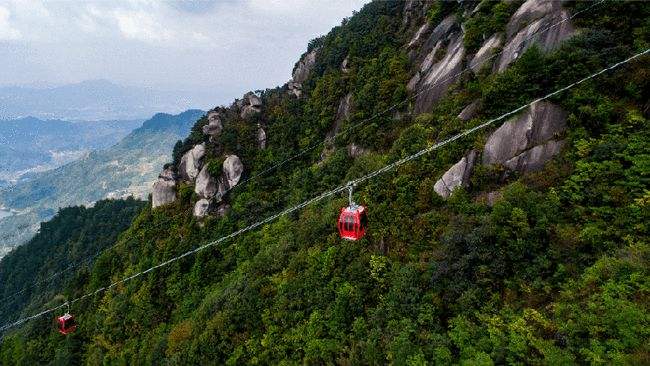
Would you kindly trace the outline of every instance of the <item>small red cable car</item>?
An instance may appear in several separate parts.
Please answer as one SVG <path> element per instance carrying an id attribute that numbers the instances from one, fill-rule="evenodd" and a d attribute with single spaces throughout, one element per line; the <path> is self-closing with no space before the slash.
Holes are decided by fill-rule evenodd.
<path id="1" fill-rule="evenodd" d="M 77 326 L 74 316 L 68 313 L 65 313 L 64 315 L 57 318 L 58 326 L 58 330 L 61 334 L 66 335 L 72 333 L 76 330 Z"/>
<path id="2" fill-rule="evenodd" d="M 349 206 L 342 208 L 339 217 L 337 226 L 342 239 L 353 240 L 353 241 L 361 239 L 365 235 L 368 224 L 368 221 L 365 207 L 355 204 L 352 198 L 354 184 L 350 183 L 348 186 L 349 194 Z"/>
<path id="3" fill-rule="evenodd" d="M 365 235 L 368 223 L 365 207 L 357 205 L 342 208 L 340 214 L 338 222 L 338 227 L 341 238 L 354 241 L 360 239 Z"/>

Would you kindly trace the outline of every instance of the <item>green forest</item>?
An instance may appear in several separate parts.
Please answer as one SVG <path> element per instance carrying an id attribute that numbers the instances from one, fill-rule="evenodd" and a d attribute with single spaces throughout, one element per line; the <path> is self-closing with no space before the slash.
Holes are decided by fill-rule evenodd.
<path id="1" fill-rule="evenodd" d="M 335 227 L 338 213 L 348 202 L 346 193 L 327 199 L 73 304 L 71 310 L 80 325 L 69 337 L 57 333 L 52 314 L 33 319 L 1 334 L 0 364 L 9 365 L 341 364 L 345 365 L 650 364 L 650 143 L 650 70 L 647 55 L 550 98 L 567 114 L 563 152 L 534 173 L 507 173 L 502 166 L 477 165 L 469 183 L 444 200 L 433 189 L 437 180 L 471 149 L 481 149 L 498 124 L 458 140 L 356 187 L 354 200 L 368 208 L 368 234 L 360 241 L 342 241 Z M 245 182 L 227 193 L 228 214 L 198 219 L 191 213 L 198 196 L 190 184 L 180 184 L 175 202 L 155 209 L 139 201 L 100 201 L 94 208 L 63 208 L 52 221 L 42 224 L 38 236 L 0 261 L 0 293 L 4 299 L 18 290 L 99 252 L 95 258 L 54 281 L 44 282 L 0 305 L 0 325 L 80 297 L 224 236 L 521 106 L 650 47 L 650 2 L 569 2 L 562 5 L 570 13 L 584 11 L 571 22 L 580 31 L 551 51 L 533 44 L 501 73 L 488 68 L 462 74 L 427 112 L 414 114 L 414 92 L 406 86 L 419 67 L 406 46 L 422 21 L 434 27 L 453 15 L 464 26 L 463 45 L 471 54 L 494 32 L 507 32 L 506 24 L 523 2 L 415 2 L 419 16 L 408 15 L 404 1 L 373 1 L 322 37 L 309 42 L 307 53 L 317 49 L 317 58 L 298 98 L 282 87 L 261 90 L 262 112 L 246 118 L 224 107 L 223 131 L 216 141 L 201 133 L 208 116 L 199 119 L 186 139 L 176 144 L 169 167 L 178 168 L 183 154 L 199 143 L 206 143 L 206 165 L 221 166 L 224 154 L 237 154 L 243 162 Z M 340 101 L 350 93 L 355 104 L 333 141 L 322 144 L 336 119 Z M 476 99 L 482 103 L 473 118 L 462 120 L 457 114 Z M 258 124 L 266 127 L 267 148 L 259 149 L 256 136 Z M 365 153 L 352 158 L 347 151 L 351 143 L 363 147 Z M 290 162 L 260 176 L 269 166 L 291 157 Z M 489 203 L 485 195 L 498 191 L 499 200 Z"/>

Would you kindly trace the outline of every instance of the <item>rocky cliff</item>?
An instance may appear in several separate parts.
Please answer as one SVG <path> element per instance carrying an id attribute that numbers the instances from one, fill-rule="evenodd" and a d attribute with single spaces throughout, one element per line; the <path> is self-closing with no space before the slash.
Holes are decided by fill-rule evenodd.
<path id="1" fill-rule="evenodd" d="M 549 0 L 528 0 L 522 3 L 507 3 L 502 11 L 510 17 L 502 17 L 493 34 L 482 34 L 483 41 L 477 49 L 467 49 L 468 35 L 462 20 L 488 12 L 482 16 L 495 16 L 489 2 L 463 7 L 464 11 L 444 15 L 438 24 L 433 25 L 428 16 L 437 3 L 408 1 L 404 3 L 402 28 L 407 36 L 403 47 L 412 65 L 412 75 L 406 86 L 415 101 L 404 113 L 414 117 L 432 110 L 438 101 L 447 95 L 450 88 L 462 78 L 484 72 L 496 74 L 502 72 L 529 48 L 535 46 L 547 53 L 556 49 L 560 43 L 575 34 L 575 28 L 561 2 Z M 200 143 L 187 146 L 178 166 L 166 167 L 153 187 L 153 207 L 171 203 L 177 198 L 174 192 L 179 181 L 194 184 L 197 197 L 193 212 L 199 218 L 215 212 L 226 213 L 228 205 L 223 196 L 236 185 L 245 170 L 240 158 L 224 150 L 220 143 L 220 135 L 227 124 L 247 123 L 256 127 L 259 150 L 267 146 L 267 134 L 259 116 L 264 110 L 262 97 L 250 91 L 228 107 L 218 107 L 208 112 L 206 121 L 202 122 Z M 566 127 L 565 117 L 560 107 L 547 103 L 539 103 L 518 117 L 506 123 L 491 135 L 481 151 L 473 150 L 454 165 L 435 183 L 434 190 L 446 199 L 456 187 L 467 187 L 478 155 L 482 155 L 483 165 L 498 164 L 520 173 L 538 170 L 562 150 L 563 141 L 556 139 Z M 319 62 L 321 47 L 317 46 L 305 53 L 296 63 L 291 80 L 281 88 L 296 98 L 303 97 L 304 85 Z M 324 139 L 325 146 L 321 155 L 321 160 L 332 154 L 334 138 L 339 134 L 343 122 L 350 119 L 353 102 L 353 93 L 348 93 L 339 100 L 335 116 Z M 464 107 L 457 118 L 466 121 L 471 120 L 480 111 L 483 104 L 479 98 Z M 369 150 L 352 141 L 347 147 L 348 155 L 354 159 L 363 155 Z M 206 154 L 223 161 L 221 172 L 208 169 Z M 349 73 L 352 62 L 347 54 L 339 69 L 344 74 Z M 226 163 L 230 161 L 237 161 L 236 169 Z M 235 180 L 224 179 L 229 175 L 237 176 Z"/>

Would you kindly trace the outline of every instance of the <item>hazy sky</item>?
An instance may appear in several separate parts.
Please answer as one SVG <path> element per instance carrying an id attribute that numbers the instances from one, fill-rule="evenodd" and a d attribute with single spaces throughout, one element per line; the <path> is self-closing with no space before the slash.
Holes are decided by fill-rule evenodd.
<path id="1" fill-rule="evenodd" d="M 218 95 L 239 96 L 243 91 L 277 86 L 288 80 L 295 61 L 306 49 L 308 40 L 325 33 L 361 7 L 368 0 L 288 0 L 186 1 L 62 1 L 0 0 L 0 85 L 56 85 L 94 79 L 106 79 L 120 84 L 176 90 L 189 89 L 219 89 Z"/>

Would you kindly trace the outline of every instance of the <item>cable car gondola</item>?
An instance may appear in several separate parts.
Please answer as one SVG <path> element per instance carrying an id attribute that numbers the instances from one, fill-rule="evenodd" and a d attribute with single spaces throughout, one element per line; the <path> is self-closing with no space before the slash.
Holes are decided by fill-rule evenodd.
<path id="1" fill-rule="evenodd" d="M 58 324 L 58 330 L 61 334 L 66 335 L 72 333 L 76 331 L 77 325 L 75 321 L 74 316 L 68 313 L 65 314 L 57 318 Z"/>
<path id="2" fill-rule="evenodd" d="M 68 306 L 68 311 L 64 315 L 57 317 L 58 330 L 61 334 L 66 335 L 75 332 L 77 328 L 77 324 L 75 320 L 74 316 L 69 313 L 69 303 Z"/>
<path id="3" fill-rule="evenodd" d="M 341 209 L 337 225 L 341 239 L 343 239 L 355 241 L 360 239 L 365 235 L 368 224 L 368 221 L 365 207 L 354 203 L 352 199 L 352 192 L 353 186 L 349 184 L 349 206 Z"/>

